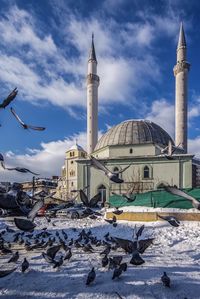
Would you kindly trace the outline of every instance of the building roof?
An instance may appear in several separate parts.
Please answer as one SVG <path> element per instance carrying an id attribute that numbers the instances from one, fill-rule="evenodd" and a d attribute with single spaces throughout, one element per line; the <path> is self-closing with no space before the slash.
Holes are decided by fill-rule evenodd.
<path id="1" fill-rule="evenodd" d="M 85 151 L 80 145 L 76 144 L 75 144 L 67 151 L 75 150 L 84 151 L 85 153 Z"/>
<path id="2" fill-rule="evenodd" d="M 99 140 L 95 148 L 95 151 L 107 146 L 120 145 L 128 145 L 145 144 L 152 143 L 167 146 L 170 139 L 173 145 L 175 144 L 172 139 L 166 131 L 159 126 L 153 122 L 146 120 L 127 120 L 113 127 L 106 132 Z"/>

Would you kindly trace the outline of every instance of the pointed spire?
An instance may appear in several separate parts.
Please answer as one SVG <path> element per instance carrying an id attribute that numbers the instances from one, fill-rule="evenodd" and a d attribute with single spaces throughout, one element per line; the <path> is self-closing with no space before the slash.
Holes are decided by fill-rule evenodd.
<path id="1" fill-rule="evenodd" d="M 186 41 L 184 32 L 183 23 L 181 22 L 179 35 L 179 39 L 177 49 L 182 47 L 186 47 Z"/>
<path id="2" fill-rule="evenodd" d="M 95 51 L 94 42 L 94 35 L 92 32 L 92 40 L 90 52 L 89 57 L 89 61 L 92 60 L 97 62 Z"/>

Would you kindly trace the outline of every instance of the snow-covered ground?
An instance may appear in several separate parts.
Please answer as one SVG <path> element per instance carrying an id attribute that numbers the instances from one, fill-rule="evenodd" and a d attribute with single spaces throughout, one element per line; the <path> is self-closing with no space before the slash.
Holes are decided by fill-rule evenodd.
<path id="1" fill-rule="evenodd" d="M 131 254 L 125 254 L 123 250 L 112 251 L 108 256 L 123 255 L 123 261 L 128 262 L 128 267 L 127 271 L 123 273 L 119 279 L 112 280 L 113 270 L 108 270 L 108 268 L 102 268 L 101 263 L 102 257 L 99 253 L 105 248 L 102 246 L 98 247 L 92 245 L 95 249 L 94 253 L 86 253 L 82 250 L 72 246 L 72 257 L 70 261 L 65 261 L 59 270 L 53 269 L 52 265 L 47 263 L 40 254 L 47 249 L 39 249 L 31 251 L 26 251 L 23 245 L 15 244 L 10 248 L 14 251 L 19 250 L 20 257 L 17 263 L 17 270 L 8 276 L 0 278 L 0 298 L 25 298 L 38 299 L 42 298 L 46 299 L 51 298 L 75 298 L 79 299 L 88 298 L 100 298 L 104 299 L 111 298 L 127 298 L 131 299 L 138 298 L 158 298 L 156 299 L 168 298 L 191 299 L 200 298 L 200 223 L 196 222 L 182 222 L 179 228 L 171 226 L 163 221 L 154 223 L 145 223 L 145 228 L 141 238 L 154 237 L 155 239 L 153 243 L 145 252 L 142 257 L 145 261 L 144 265 L 136 266 L 129 264 L 131 258 Z M 118 222 L 117 227 L 113 227 L 102 219 L 98 220 L 85 219 L 79 220 L 71 220 L 64 218 L 53 218 L 50 224 L 43 218 L 38 218 L 34 221 L 38 224 L 34 234 L 37 234 L 42 228 L 47 227 L 49 232 L 56 236 L 57 230 L 62 237 L 62 228 L 68 235 L 67 244 L 71 238 L 77 239 L 80 231 L 84 228 L 86 232 L 90 229 L 93 235 L 100 239 L 104 239 L 104 235 L 109 231 L 111 236 L 132 239 L 135 224 L 139 227 L 141 223 Z M 0 255 L 0 270 L 5 269 L 11 269 L 15 264 L 6 264 L 12 254 Z M 88 273 L 91 269 L 93 265 L 96 272 L 96 279 L 90 286 L 85 285 Z M 171 288 L 167 288 L 163 286 L 160 279 L 164 270 L 171 279 Z M 3 217 L 0 221 L 0 225 L 1 231 L 6 224 L 18 231 L 12 221 Z M 25 256 L 31 264 L 28 271 L 24 273 L 21 272 L 21 264 Z M 13 233 L 7 233 L 3 235 L 4 239 L 13 241 Z M 58 256 L 64 253 L 62 249 L 57 255 Z"/>

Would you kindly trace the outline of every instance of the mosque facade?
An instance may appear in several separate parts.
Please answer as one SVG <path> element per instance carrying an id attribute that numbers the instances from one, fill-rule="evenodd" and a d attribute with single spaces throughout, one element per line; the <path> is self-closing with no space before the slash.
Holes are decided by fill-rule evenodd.
<path id="1" fill-rule="evenodd" d="M 98 141 L 98 89 L 100 81 L 97 72 L 97 62 L 93 38 L 88 63 L 87 86 L 87 152 L 77 144 L 66 152 L 65 163 L 62 169 L 62 175 L 59 186 L 60 195 L 64 200 L 73 197 L 73 189 L 82 189 L 86 186 L 90 186 L 87 189 L 88 196 L 91 197 L 100 192 L 102 196 L 102 201 L 106 201 L 113 192 L 119 194 L 130 192 L 144 192 L 159 189 L 164 184 L 175 185 L 179 188 L 190 188 L 196 185 L 196 173 L 199 168 L 195 163 L 194 155 L 187 153 L 187 82 L 190 65 L 187 61 L 186 50 L 186 42 L 183 25 L 181 24 L 177 49 L 177 62 L 174 68 L 174 72 L 176 85 L 175 106 L 175 143 L 166 131 L 155 123 L 147 120 L 139 120 L 137 119 L 127 120 L 110 128 Z M 129 165 L 131 166 L 120 175 L 124 182 L 120 185 L 110 181 L 103 172 L 91 166 L 89 156 L 91 154 L 106 166 L 110 171 L 117 172 Z"/>

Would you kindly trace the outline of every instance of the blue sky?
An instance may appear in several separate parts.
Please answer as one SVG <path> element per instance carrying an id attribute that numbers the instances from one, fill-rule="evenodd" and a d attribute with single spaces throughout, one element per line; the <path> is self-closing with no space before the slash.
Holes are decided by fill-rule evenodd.
<path id="1" fill-rule="evenodd" d="M 165 129 L 174 137 L 174 112 L 175 82 L 173 74 L 173 68 L 176 62 L 176 51 L 180 22 L 183 20 L 188 49 L 188 60 L 191 64 L 191 70 L 189 74 L 188 112 L 189 118 L 189 152 L 199 155 L 200 141 L 199 122 L 200 108 L 199 63 L 200 43 L 199 39 L 200 31 L 199 21 L 200 5 L 197 1 L 178 0 L 174 1 L 144 1 L 118 0 L 94 1 L 30 0 L 1 1 L 0 14 L 0 96 L 2 101 L 14 87 L 18 87 L 19 93 L 11 105 L 25 122 L 32 124 L 47 127 L 45 132 L 24 131 L 18 124 L 10 112 L 9 107 L 0 112 L 1 134 L 1 151 L 4 155 L 7 165 L 28 167 L 44 176 L 60 174 L 60 169 L 64 161 L 65 151 L 78 139 L 79 144 L 85 147 L 86 143 L 86 80 L 87 64 L 92 32 L 94 32 L 96 53 L 98 62 L 98 73 L 100 77 L 99 96 L 99 128 L 100 134 L 112 126 L 126 119 L 143 118 L 153 120 Z M 17 174 L 0 171 L 0 180 L 15 179 Z M 23 180 L 31 176 L 18 176 Z"/>

